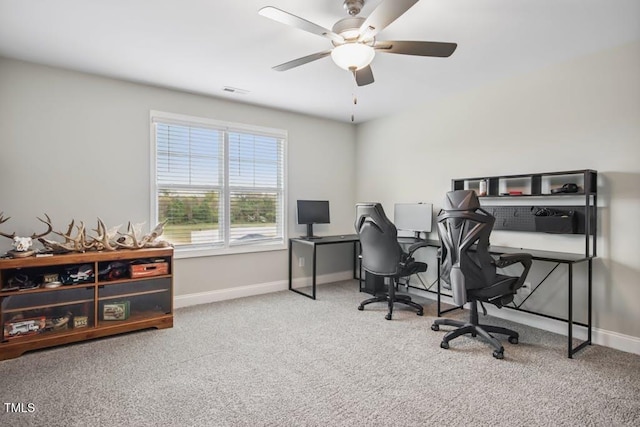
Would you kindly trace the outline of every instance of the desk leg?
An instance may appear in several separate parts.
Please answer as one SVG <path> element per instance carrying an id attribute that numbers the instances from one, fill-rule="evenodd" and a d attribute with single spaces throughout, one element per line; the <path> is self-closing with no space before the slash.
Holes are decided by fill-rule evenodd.
<path id="1" fill-rule="evenodd" d="M 572 309 L 573 295 L 573 265 L 568 263 L 568 358 L 572 358 L 573 354 L 572 342 L 573 322 L 573 313 Z"/>
<path id="2" fill-rule="evenodd" d="M 317 261 L 316 263 L 317 258 L 316 253 L 317 255 L 317 245 L 313 245 L 313 253 L 312 280 L 312 299 L 316 300 L 316 271 Z"/>
<path id="3" fill-rule="evenodd" d="M 568 320 L 568 357 L 573 359 L 573 355 L 582 349 L 591 344 L 592 336 L 592 260 L 588 259 L 588 296 L 587 294 L 588 304 L 587 324 L 577 323 L 581 326 L 587 326 L 587 339 L 574 348 L 572 347 L 573 329 L 573 312 L 572 308 L 573 296 L 573 272 L 572 268 L 573 264 L 568 264 L 568 289 L 569 293 Z"/>
<path id="4" fill-rule="evenodd" d="M 589 259 L 588 262 L 588 337 L 587 341 L 590 346 L 592 342 L 592 259 Z M 595 243 L 594 245 L 594 253 L 595 251 Z M 595 240 L 595 234 L 594 237 Z"/>
<path id="5" fill-rule="evenodd" d="M 568 344 L 567 342 L 569 359 L 573 359 L 573 355 L 587 346 L 591 344 L 591 331 L 592 323 L 591 313 L 592 303 L 591 299 L 593 272 L 593 265 L 591 259 L 588 260 L 587 297 L 587 324 L 577 322 L 578 325 L 587 327 L 587 339 L 579 344 L 574 349 L 573 344 L 573 286 L 573 264 L 568 264 L 569 272 L 568 286 L 569 288 L 569 303 L 567 321 L 568 329 L 567 334 Z"/>
<path id="6" fill-rule="evenodd" d="M 289 256 L 288 263 L 288 289 L 292 291 L 292 246 L 293 244 L 291 240 L 289 240 L 288 255 Z"/>
<path id="7" fill-rule="evenodd" d="M 353 279 L 358 279 L 357 275 L 356 277 L 357 263 L 357 243 L 355 240 L 353 243 Z"/>
<path id="8" fill-rule="evenodd" d="M 292 252 L 293 242 L 291 239 L 289 242 L 289 289 L 291 291 L 312 299 L 315 299 L 315 273 L 316 275 L 315 268 L 315 245 L 313 246 L 314 250 L 313 255 L 314 253 L 313 266 L 313 294 L 311 295 L 305 293 L 297 289 L 294 289 L 292 285 Z"/>
<path id="9" fill-rule="evenodd" d="M 363 272 L 362 259 L 360 259 L 360 253 L 358 253 L 359 263 L 359 287 L 359 291 L 362 292 L 363 290 Z M 366 287 L 366 283 L 365 281 L 365 285 Z"/>
<path id="10" fill-rule="evenodd" d="M 441 274 L 441 270 L 440 261 L 438 258 L 437 267 L 437 315 L 439 318 L 442 314 L 441 309 L 441 278 L 440 280 Z"/>

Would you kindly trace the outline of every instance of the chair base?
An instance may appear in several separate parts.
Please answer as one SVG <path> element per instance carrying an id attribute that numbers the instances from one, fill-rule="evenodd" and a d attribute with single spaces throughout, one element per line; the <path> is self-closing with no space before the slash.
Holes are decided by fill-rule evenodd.
<path id="1" fill-rule="evenodd" d="M 507 335 L 509 343 L 518 344 L 519 335 L 516 331 L 498 326 L 488 325 L 483 325 L 478 323 L 477 302 L 473 301 L 471 304 L 471 312 L 470 321 L 467 322 L 444 318 L 435 320 L 431 327 L 432 330 L 437 331 L 439 330 L 440 325 L 452 326 L 458 328 L 447 333 L 443 338 L 441 344 L 441 348 L 448 349 L 450 341 L 462 335 L 469 334 L 473 337 L 479 336 L 487 342 L 490 346 L 494 348 L 493 356 L 498 359 L 504 359 L 504 348 L 498 340 L 489 333 L 495 333 Z"/>
<path id="2" fill-rule="evenodd" d="M 392 316 L 394 303 L 399 303 L 407 305 L 416 309 L 418 317 L 423 315 L 423 307 L 419 304 L 412 301 L 410 296 L 406 295 L 397 295 L 393 294 L 387 294 L 371 298 L 361 302 L 359 306 L 358 305 L 358 310 L 364 310 L 364 306 L 372 303 L 383 302 L 387 302 L 389 311 L 384 319 L 391 320 Z"/>

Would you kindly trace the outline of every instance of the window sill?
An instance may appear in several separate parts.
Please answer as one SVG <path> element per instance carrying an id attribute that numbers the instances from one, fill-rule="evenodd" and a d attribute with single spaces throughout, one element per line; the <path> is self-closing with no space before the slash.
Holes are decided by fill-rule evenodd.
<path id="1" fill-rule="evenodd" d="M 287 250 L 287 245 L 284 243 L 267 243 L 269 244 L 241 245 L 224 248 L 213 248 L 209 247 L 205 248 L 175 248 L 174 259 L 180 259 L 204 257 L 227 255 L 253 253 L 273 251 Z"/>

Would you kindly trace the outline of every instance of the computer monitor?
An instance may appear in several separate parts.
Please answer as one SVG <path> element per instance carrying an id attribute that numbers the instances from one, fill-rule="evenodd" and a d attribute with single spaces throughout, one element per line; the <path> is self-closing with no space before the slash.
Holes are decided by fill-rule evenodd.
<path id="1" fill-rule="evenodd" d="M 330 223 L 330 218 L 329 201 L 311 200 L 297 200 L 297 223 L 301 225 L 307 225 L 307 232 L 306 236 L 300 236 L 307 239 L 319 238 L 313 235 L 313 224 L 326 224 Z"/>
<path id="2" fill-rule="evenodd" d="M 430 203 L 396 203 L 394 207 L 394 224 L 398 230 L 409 231 L 414 232 L 417 238 L 421 232 L 427 233 L 432 231 L 432 219 L 433 205 Z"/>

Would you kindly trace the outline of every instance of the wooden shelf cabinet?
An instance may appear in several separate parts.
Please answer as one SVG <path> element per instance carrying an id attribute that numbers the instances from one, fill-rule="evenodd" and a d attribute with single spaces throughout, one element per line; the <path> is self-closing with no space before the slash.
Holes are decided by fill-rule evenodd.
<path id="1" fill-rule="evenodd" d="M 27 351 L 39 349 L 148 328 L 169 328 L 173 326 L 173 248 L 126 250 L 79 253 L 39 257 L 0 259 L 0 326 L 2 330 L 0 345 L 0 360 L 18 357 Z M 142 277 L 131 277 L 130 265 L 140 264 L 159 265 L 167 269 Z M 45 282 L 52 279 L 63 280 L 59 287 L 45 287 Z M 13 289 L 17 283 L 20 289 Z"/>

